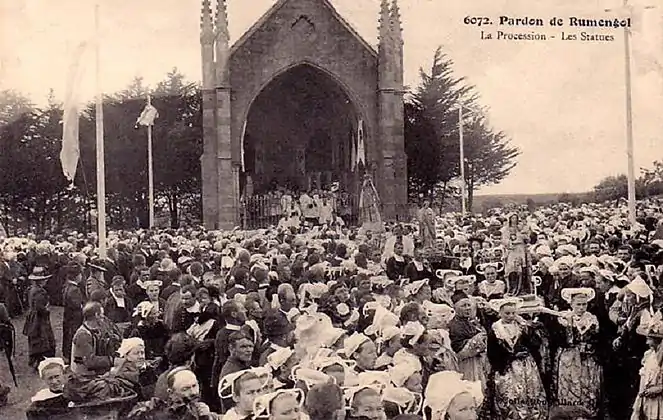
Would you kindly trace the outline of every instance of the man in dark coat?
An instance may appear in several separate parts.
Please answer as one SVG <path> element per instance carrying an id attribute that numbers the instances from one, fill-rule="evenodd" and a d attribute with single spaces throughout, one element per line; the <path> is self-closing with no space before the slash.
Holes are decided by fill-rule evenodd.
<path id="1" fill-rule="evenodd" d="M 219 379 L 234 373 L 251 368 L 252 359 L 255 346 L 251 336 L 241 331 L 235 331 L 228 337 L 227 346 L 228 357 L 220 372 Z M 222 399 L 221 404 L 223 413 L 227 412 L 232 407 L 228 400 Z"/>
<path id="2" fill-rule="evenodd" d="M 288 319 L 281 314 L 280 311 L 273 310 L 267 312 L 264 319 L 264 331 L 267 339 L 266 341 L 260 350 L 259 365 L 263 366 L 266 364 L 268 356 L 281 348 L 289 347 L 292 342 L 294 337 L 292 327 Z"/>
<path id="3" fill-rule="evenodd" d="M 178 278 L 170 284 L 161 291 L 160 297 L 166 301 L 168 301 L 171 295 L 175 294 L 173 293 L 178 293 L 182 287 L 181 283 Z"/>
<path id="4" fill-rule="evenodd" d="M 119 267 L 118 262 L 119 254 L 117 249 L 113 248 L 109 248 L 107 252 L 107 258 L 101 261 L 100 262 L 102 267 L 105 268 L 107 275 L 105 275 L 105 279 L 106 283 L 109 283 L 111 279 L 118 275 L 123 275 Z"/>
<path id="5" fill-rule="evenodd" d="M 194 285 L 190 284 L 181 289 L 180 294 L 180 302 L 175 310 L 173 318 L 172 329 L 172 333 L 186 332 L 191 325 L 195 322 L 200 312 L 200 305 L 196 300 L 196 289 Z"/>
<path id="6" fill-rule="evenodd" d="M 117 246 L 117 256 L 116 265 L 118 269 L 119 273 L 126 281 L 130 278 L 131 272 L 133 266 L 132 262 L 132 257 L 126 244 L 120 242 Z M 109 284 L 111 279 L 108 279 Z"/>
<path id="7" fill-rule="evenodd" d="M 28 338 L 29 354 L 29 365 L 36 370 L 39 363 L 45 358 L 55 356 L 55 339 L 50 320 L 49 301 L 49 296 L 44 287 L 51 276 L 47 274 L 43 267 L 35 267 L 28 279 L 34 283 L 28 291 L 29 312 L 26 317 L 23 333 Z"/>
<path id="8" fill-rule="evenodd" d="M 95 290 L 101 290 L 105 292 L 107 288 L 107 283 L 105 279 L 107 271 L 99 261 L 95 260 L 87 264 L 90 273 L 90 277 L 86 280 L 85 289 L 85 293 L 88 299 Z"/>
<path id="9" fill-rule="evenodd" d="M 19 272 L 17 265 L 21 265 L 13 260 L 3 261 L 3 259 L 8 257 L 6 253 L 3 257 L 3 253 L 0 250 L 0 302 L 5 304 L 11 317 L 19 316 L 23 310 L 20 294 L 17 288 Z"/>
<path id="10" fill-rule="evenodd" d="M 64 396 L 69 400 L 77 403 L 126 396 L 137 382 L 138 377 L 136 372 L 133 382 L 119 374 L 115 375 L 106 375 L 113 366 L 118 346 L 114 338 L 109 335 L 106 324 L 108 319 L 104 317 L 102 305 L 98 302 L 88 302 L 83 308 L 83 324 L 76 330 L 72 342 L 71 373 L 68 377 L 64 390 Z M 126 363 L 123 367 L 129 367 Z"/>
<path id="11" fill-rule="evenodd" d="M 246 316 L 244 307 L 236 301 L 227 301 L 222 307 L 221 316 L 226 322 L 226 326 L 218 331 L 215 341 L 215 355 L 212 378 L 213 382 L 213 389 L 217 389 L 220 372 L 222 368 L 225 364 L 228 357 L 228 340 L 230 335 L 235 332 L 241 331 L 247 334 L 251 334 L 250 328 L 245 324 Z"/>
<path id="12" fill-rule="evenodd" d="M 65 361 L 69 362 L 71 358 L 71 352 L 72 340 L 76 331 L 83 324 L 82 313 L 82 309 L 85 301 L 80 284 L 82 280 L 82 270 L 80 266 L 76 264 L 71 264 L 66 267 L 66 281 L 63 296 L 63 302 L 64 306 L 63 317 L 62 353 Z"/>
<path id="13" fill-rule="evenodd" d="M 144 266 L 141 267 L 136 267 L 134 270 L 134 274 L 131 279 L 131 283 L 127 286 L 126 291 L 127 296 L 136 304 L 148 299 L 144 288 L 140 285 L 144 282 L 150 280 L 150 272 L 148 267 Z"/>

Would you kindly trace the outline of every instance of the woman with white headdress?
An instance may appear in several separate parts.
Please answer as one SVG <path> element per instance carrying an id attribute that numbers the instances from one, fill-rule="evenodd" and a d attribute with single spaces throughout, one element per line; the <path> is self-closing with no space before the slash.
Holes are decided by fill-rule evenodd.
<path id="1" fill-rule="evenodd" d="M 651 319 L 646 332 L 648 348 L 642 360 L 642 368 L 639 370 L 640 380 L 639 392 L 634 405 L 631 420 L 653 420 L 663 418 L 663 349 L 662 345 L 663 339 L 663 320 L 659 312 Z"/>
<path id="2" fill-rule="evenodd" d="M 638 372 L 643 356 L 647 349 L 645 333 L 648 319 L 650 317 L 649 308 L 653 299 L 653 291 L 642 278 L 638 277 L 626 286 L 623 290 L 621 300 L 617 300 L 610 309 L 610 318 L 618 327 L 618 334 L 613 343 L 614 364 L 621 367 L 619 381 L 613 381 L 611 392 L 616 396 L 611 400 L 621 416 L 625 418 L 631 412 L 623 407 L 631 407 L 637 395 L 639 377 Z"/>
<path id="3" fill-rule="evenodd" d="M 63 396 L 66 366 L 64 361 L 60 358 L 47 358 L 40 362 L 38 368 L 39 377 L 47 386 L 36 393 L 31 399 L 31 403 L 26 412 L 26 416 L 28 420 L 40 420 L 64 418 L 64 416 L 71 415 L 67 400 Z"/>
<path id="4" fill-rule="evenodd" d="M 133 315 L 134 322 L 131 328 L 127 332 L 126 337 L 138 337 L 145 341 L 147 359 L 155 359 L 163 356 L 165 346 L 170 335 L 168 330 L 164 322 L 158 318 L 158 312 L 152 303 L 147 301 L 142 301 L 135 309 Z"/>
<path id="5" fill-rule="evenodd" d="M 423 308 L 427 315 L 427 321 L 426 323 L 427 333 L 431 335 L 432 365 L 435 366 L 434 371 L 447 370 L 459 371 L 459 362 L 457 354 L 453 351 L 448 327 L 449 322 L 455 317 L 455 310 L 446 304 L 436 304 L 429 302 L 424 302 Z"/>
<path id="6" fill-rule="evenodd" d="M 587 304 L 596 297 L 594 289 L 588 288 L 566 288 L 561 291 L 561 297 L 571 305 L 571 310 L 563 312 L 564 316 L 557 318 L 561 327 L 560 347 L 557 352 L 553 369 L 553 401 L 560 406 L 582 406 L 590 413 L 592 418 L 603 418 L 602 408 L 603 380 L 603 369 L 598 355 L 599 323 L 597 317 L 587 311 Z"/>
<path id="7" fill-rule="evenodd" d="M 154 390 L 158 377 L 155 367 L 158 362 L 146 360 L 146 347 L 145 343 L 141 338 L 133 337 L 134 338 L 124 339 L 117 351 L 118 357 L 115 361 L 115 366 L 110 373 L 118 375 L 122 372 L 137 372 L 138 376 L 136 390 L 143 399 L 150 399 L 154 394 Z"/>
<path id="8" fill-rule="evenodd" d="M 483 275 L 484 279 L 478 285 L 478 295 L 487 300 L 503 298 L 506 291 L 506 286 L 504 282 L 498 279 L 498 273 L 502 272 L 504 268 L 503 263 L 486 263 L 482 264 L 478 264 L 476 270 L 478 274 Z"/>
<path id="9" fill-rule="evenodd" d="M 303 413 L 303 408 L 305 397 L 304 393 L 299 389 L 290 389 L 288 390 L 282 390 L 260 396 L 255 400 L 253 418 L 257 420 L 300 420 L 304 418 Z"/>
<path id="10" fill-rule="evenodd" d="M 165 310 L 166 305 L 166 301 L 160 297 L 160 293 L 163 282 L 159 280 L 148 280 L 141 283 L 140 286 L 144 289 L 147 296 L 146 302 L 150 302 L 154 307 L 157 313 L 159 318 L 163 318 L 163 314 Z"/>
<path id="11" fill-rule="evenodd" d="M 425 391 L 424 412 L 429 420 L 477 420 L 484 397 L 481 383 L 464 380 L 461 373 L 456 372 L 446 371 L 431 375 Z"/>
<path id="12" fill-rule="evenodd" d="M 494 310 L 499 313 L 500 319 L 493 324 L 489 332 L 487 342 L 487 355 L 492 369 L 491 374 L 492 418 L 498 418 L 504 420 L 541 420 L 548 419 L 548 405 L 546 395 L 537 365 L 533 356 L 537 346 L 532 325 L 517 314 L 517 308 L 521 305 L 521 300 L 517 298 L 508 298 L 500 300 L 494 300 L 490 302 Z"/>
<path id="13" fill-rule="evenodd" d="M 374 370 L 377 359 L 377 348 L 374 342 L 367 336 L 361 333 L 356 333 L 345 339 L 344 347 L 341 351 L 344 357 L 349 360 L 353 360 L 356 364 L 354 373 L 358 374 L 362 372 Z"/>

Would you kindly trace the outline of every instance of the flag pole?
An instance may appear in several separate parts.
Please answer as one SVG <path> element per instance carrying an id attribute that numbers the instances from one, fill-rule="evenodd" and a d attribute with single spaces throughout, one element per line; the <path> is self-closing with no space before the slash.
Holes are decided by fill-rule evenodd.
<path id="1" fill-rule="evenodd" d="M 625 66 L 625 85 L 626 95 L 625 99 L 626 115 L 626 132 L 627 148 L 628 170 L 628 201 L 629 219 L 632 227 L 636 226 L 636 204 L 635 181 L 634 155 L 633 132 L 632 109 L 631 65 L 630 48 L 630 33 L 629 28 L 625 25 L 624 30 Z M 628 5 L 628 0 L 623 0 L 623 4 L 626 9 Z"/>
<path id="2" fill-rule="evenodd" d="M 105 167 L 103 109 L 103 96 L 101 88 L 100 65 L 100 44 L 99 15 L 99 3 L 95 4 L 95 33 L 96 37 L 95 48 L 96 95 L 96 149 L 97 171 L 96 175 L 97 179 L 97 202 L 98 224 L 98 236 L 99 258 L 106 258 L 106 214 L 105 191 Z"/>
<path id="3" fill-rule="evenodd" d="M 153 153 L 152 130 L 152 126 L 151 124 L 147 126 L 148 140 L 148 185 L 149 207 L 149 226 L 151 230 L 154 226 L 154 189 L 153 166 Z M 147 98 L 148 107 L 151 105 L 151 97 L 148 93 Z"/>
<path id="4" fill-rule="evenodd" d="M 466 214 L 466 207 L 465 198 L 466 190 L 465 179 L 464 156 L 464 151 L 463 108 L 462 103 L 460 103 L 459 110 L 459 137 L 460 159 L 460 165 L 461 187 L 461 209 L 463 218 Z"/>

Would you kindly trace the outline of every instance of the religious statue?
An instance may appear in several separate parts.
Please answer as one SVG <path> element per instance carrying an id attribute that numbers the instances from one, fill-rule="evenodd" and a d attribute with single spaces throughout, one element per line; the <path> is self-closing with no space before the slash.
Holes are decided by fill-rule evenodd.
<path id="1" fill-rule="evenodd" d="M 363 182 L 360 193 L 359 206 L 359 220 L 362 231 L 382 232 L 384 229 L 380 212 L 381 205 L 378 193 L 374 185 L 370 174 L 366 173 L 363 178 Z"/>
<path id="2" fill-rule="evenodd" d="M 507 225 L 502 228 L 502 241 L 506 251 L 505 260 L 505 278 L 507 281 L 507 294 L 513 296 L 530 293 L 530 287 L 529 283 L 531 272 L 531 262 L 528 251 L 528 235 L 527 228 L 523 228 L 518 215 L 515 212 L 508 216 Z"/>
<path id="3" fill-rule="evenodd" d="M 424 200 L 422 207 L 418 213 L 419 237 L 423 248 L 433 248 L 435 244 L 436 238 L 435 214 L 430 205 L 430 200 Z"/>

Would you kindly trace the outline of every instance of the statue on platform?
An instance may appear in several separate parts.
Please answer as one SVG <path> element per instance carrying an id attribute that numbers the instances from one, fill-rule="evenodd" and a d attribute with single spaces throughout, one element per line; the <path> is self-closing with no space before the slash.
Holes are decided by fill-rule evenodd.
<path id="1" fill-rule="evenodd" d="M 514 296 L 531 293 L 531 287 L 530 283 L 531 273 L 531 259 L 529 253 L 529 229 L 525 224 L 521 222 L 517 213 L 512 213 L 508 216 L 507 223 L 501 230 L 502 236 L 502 243 L 506 251 L 505 270 L 505 278 L 507 282 L 507 294 Z"/>
<path id="2" fill-rule="evenodd" d="M 435 212 L 432 210 L 430 200 L 424 200 L 421 208 L 418 213 L 419 237 L 423 248 L 432 248 L 435 246 L 436 238 L 436 227 Z"/>
<path id="3" fill-rule="evenodd" d="M 359 218 L 360 232 L 370 231 L 376 233 L 385 231 L 380 211 L 381 207 L 379 196 L 376 188 L 375 187 L 370 174 L 366 173 L 363 178 L 359 201 Z"/>

